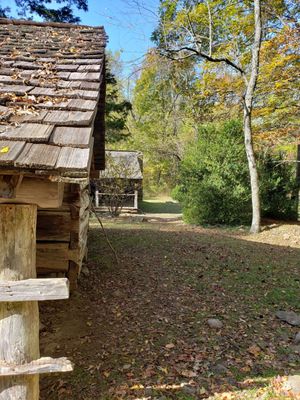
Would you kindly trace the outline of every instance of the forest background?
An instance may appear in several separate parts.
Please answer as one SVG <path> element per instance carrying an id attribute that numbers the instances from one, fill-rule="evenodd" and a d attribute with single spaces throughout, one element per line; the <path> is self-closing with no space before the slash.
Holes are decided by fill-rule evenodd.
<path id="1" fill-rule="evenodd" d="M 161 0 L 155 9 L 147 6 L 142 2 L 127 0 L 126 5 L 133 10 L 139 10 L 139 16 L 155 16 L 156 24 L 152 33 L 152 47 L 134 61 L 129 76 L 125 77 L 121 51 L 108 52 L 107 89 L 107 149 L 126 149 L 142 151 L 144 156 L 144 191 L 147 196 L 170 194 L 181 202 L 186 221 L 197 223 L 219 223 L 224 224 L 249 223 L 251 218 L 251 196 L 246 156 L 244 149 L 242 124 L 244 91 L 243 77 L 226 63 L 217 63 L 201 58 L 166 52 L 166 42 L 180 44 L 191 43 L 208 47 L 209 55 L 214 47 L 217 56 L 225 54 L 227 59 L 236 61 L 247 72 L 250 58 L 254 33 L 253 2 L 213 0 L 195 1 Z M 262 0 L 261 4 L 262 32 L 259 73 L 254 97 L 252 122 L 254 148 L 258 166 L 262 212 L 264 216 L 296 219 L 298 203 L 296 175 L 297 144 L 299 137 L 299 3 L 293 0 Z M 80 22 L 76 11 L 87 11 L 88 3 L 84 0 L 63 1 L 51 8 L 48 1 L 16 0 L 16 10 L 21 14 L 35 18 L 73 22 Z M 9 14 L 9 10 L 2 6 L 2 15 Z"/>

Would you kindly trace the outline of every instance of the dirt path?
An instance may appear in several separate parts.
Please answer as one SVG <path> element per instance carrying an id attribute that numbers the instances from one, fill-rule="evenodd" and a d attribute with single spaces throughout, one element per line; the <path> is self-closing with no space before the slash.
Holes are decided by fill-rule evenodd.
<path id="1" fill-rule="evenodd" d="M 79 289 L 69 301 L 44 304 L 40 312 L 44 328 L 41 339 L 42 354 L 49 356 L 69 356 L 75 363 L 75 373 L 42 378 L 42 400 L 176 399 L 185 400 L 208 398 L 215 393 L 214 399 L 225 399 L 224 393 L 231 393 L 229 399 L 261 399 L 272 390 L 271 399 L 282 399 L 276 392 L 278 380 L 274 380 L 269 388 L 269 379 L 299 371 L 300 351 L 292 342 L 298 328 L 285 325 L 274 317 L 276 310 L 285 309 L 299 311 L 299 263 L 300 257 L 299 226 L 295 225 L 293 229 L 281 227 L 268 229 L 256 238 L 249 237 L 245 231 L 224 230 L 189 227 L 181 223 L 160 223 L 138 222 L 107 224 L 107 230 L 122 263 L 118 266 L 107 248 L 101 231 L 92 220 L 89 245 L 90 254 L 89 273 L 81 278 Z M 223 324 L 222 329 L 211 329 L 207 324 L 207 318 L 219 318 Z"/>

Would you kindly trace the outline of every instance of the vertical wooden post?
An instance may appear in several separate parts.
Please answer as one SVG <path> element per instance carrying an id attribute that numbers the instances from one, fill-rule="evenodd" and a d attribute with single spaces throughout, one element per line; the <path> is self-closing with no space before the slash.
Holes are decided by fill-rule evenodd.
<path id="1" fill-rule="evenodd" d="M 95 194 L 95 206 L 96 208 L 99 207 L 99 191 L 100 190 L 96 189 Z"/>
<path id="2" fill-rule="evenodd" d="M 136 189 L 134 192 L 134 209 L 136 209 L 137 211 L 138 207 L 138 192 Z"/>
<path id="3" fill-rule="evenodd" d="M 33 205 L 16 205 L 2 204 L 0 208 L 0 281 L 14 281 L 36 277 L 36 229 L 37 207 Z M 0 361 L 8 364 L 23 365 L 39 358 L 39 318 L 37 301 L 26 301 L 28 302 L 0 303 Z M 35 375 L 5 376 L 0 376 L 0 400 L 39 400 L 39 375 Z"/>

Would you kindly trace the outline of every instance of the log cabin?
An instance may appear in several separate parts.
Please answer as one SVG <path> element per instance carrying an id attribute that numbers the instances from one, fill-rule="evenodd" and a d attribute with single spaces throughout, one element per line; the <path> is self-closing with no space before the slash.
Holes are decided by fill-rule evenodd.
<path id="1" fill-rule="evenodd" d="M 65 358 L 53 359 L 49 357 L 40 358 L 38 301 L 62 299 L 67 299 L 69 295 L 69 281 L 75 287 L 83 260 L 86 255 L 89 212 L 89 181 L 91 176 L 99 176 L 99 171 L 104 168 L 105 47 L 107 39 L 103 27 L 92 27 L 58 23 L 43 23 L 31 21 L 0 19 L 0 400 L 39 400 L 39 373 L 72 371 L 72 363 Z"/>
<path id="2" fill-rule="evenodd" d="M 117 150 L 106 150 L 105 154 L 106 164 L 105 170 L 99 172 L 99 179 L 93 180 L 95 193 L 94 198 L 95 206 L 97 210 L 103 210 L 112 208 L 112 203 L 119 203 L 121 209 L 127 211 L 137 211 L 139 208 L 139 203 L 143 198 L 143 155 L 140 151 Z"/>
<path id="3" fill-rule="evenodd" d="M 41 23 L 29 21 L 0 19 L 0 203 L 11 203 L 38 204 L 37 225 L 37 274 L 45 276 L 68 276 L 72 286 L 75 286 L 83 260 L 87 252 L 87 236 L 89 212 L 89 178 L 104 168 L 104 156 L 105 48 L 107 38 L 103 27 L 92 27 L 53 23 Z"/>

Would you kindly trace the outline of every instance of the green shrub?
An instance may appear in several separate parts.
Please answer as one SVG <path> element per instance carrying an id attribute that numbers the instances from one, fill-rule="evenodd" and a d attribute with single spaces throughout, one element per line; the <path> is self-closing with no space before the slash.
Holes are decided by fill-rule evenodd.
<path id="1" fill-rule="evenodd" d="M 286 219 L 292 219 L 296 220 L 297 216 L 297 188 L 295 164 L 287 161 L 283 152 L 277 154 L 273 154 L 269 153 L 259 157 L 260 175 L 260 187 L 262 210 L 262 214 L 266 217 Z"/>
<path id="2" fill-rule="evenodd" d="M 230 121 L 222 125 L 212 124 L 201 127 L 196 143 L 188 148 L 180 167 L 179 182 L 173 192 L 173 196 L 182 204 L 184 218 L 188 223 L 203 224 L 249 224 L 252 216 L 250 183 L 247 159 L 244 147 L 242 124 L 238 121 Z M 292 218 L 296 217 L 296 196 L 292 197 L 296 186 L 294 168 L 288 163 L 284 163 L 282 155 L 267 154 L 258 156 L 262 214 L 269 217 Z"/>
<path id="3" fill-rule="evenodd" d="M 243 141 L 243 132 L 241 123 L 237 121 L 231 121 L 222 125 L 212 124 L 201 127 L 196 144 L 188 148 L 180 168 L 180 181 L 173 194 L 182 204 L 184 217 L 187 222 L 199 224 L 207 223 L 212 224 L 234 224 L 251 222 L 251 203 L 250 184 L 247 163 Z"/>

